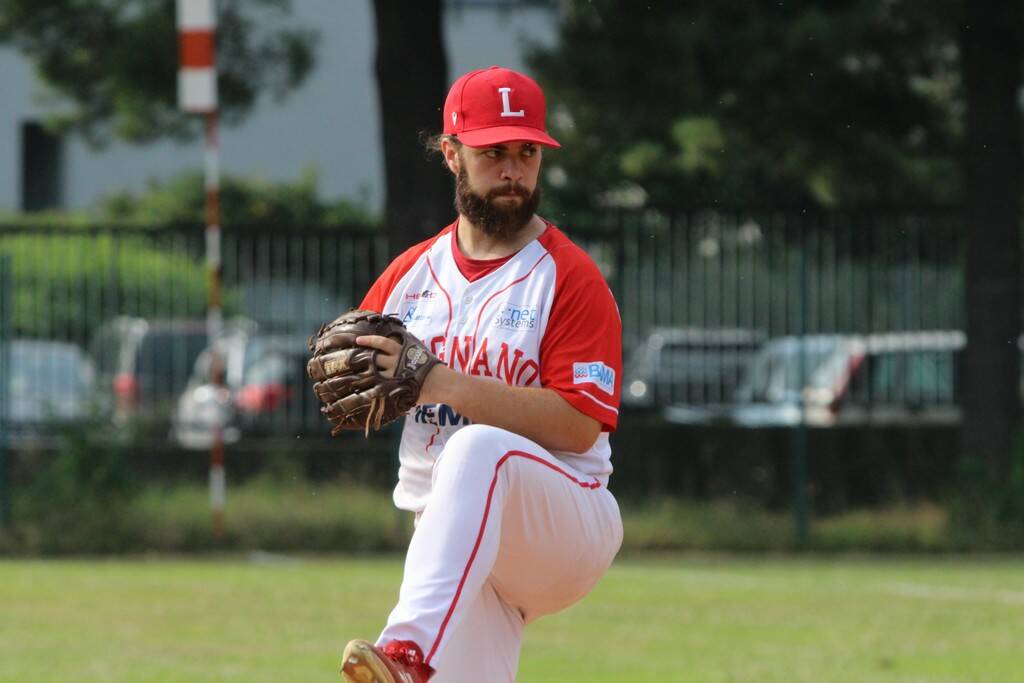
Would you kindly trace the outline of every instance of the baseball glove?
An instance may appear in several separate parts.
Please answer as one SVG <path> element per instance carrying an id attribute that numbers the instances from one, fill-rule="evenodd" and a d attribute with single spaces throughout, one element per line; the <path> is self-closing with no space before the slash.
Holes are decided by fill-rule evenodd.
<path id="1" fill-rule="evenodd" d="M 319 332 L 308 340 L 312 356 L 307 364 L 308 375 L 315 382 L 314 391 L 324 405 L 320 410 L 332 424 L 332 436 L 346 430 L 363 430 L 365 434 L 399 418 L 415 405 L 427 375 L 439 360 L 413 335 L 405 327 L 399 318 L 366 310 L 352 309 L 331 322 L 321 325 Z M 357 345 L 354 339 L 364 335 L 380 335 L 397 341 L 401 346 L 393 376 L 383 376 L 376 364 L 378 350 Z"/>

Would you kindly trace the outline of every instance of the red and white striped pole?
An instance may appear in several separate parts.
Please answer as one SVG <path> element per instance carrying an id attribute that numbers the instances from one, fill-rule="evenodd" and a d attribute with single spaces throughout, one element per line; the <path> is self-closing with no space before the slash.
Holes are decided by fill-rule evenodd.
<path id="1" fill-rule="evenodd" d="M 207 330 L 211 356 L 210 363 L 211 381 L 219 397 L 224 375 L 224 363 L 218 352 L 217 343 L 222 333 L 221 288 L 221 260 L 217 86 L 215 60 L 216 13 L 213 0 L 177 0 L 177 22 L 179 41 L 179 57 L 178 90 L 179 106 L 186 112 L 203 114 L 205 118 L 205 166 L 206 257 L 209 280 Z M 223 536 L 226 493 L 223 435 L 223 425 L 215 419 L 210 454 L 209 485 L 214 534 L 218 537 Z"/>

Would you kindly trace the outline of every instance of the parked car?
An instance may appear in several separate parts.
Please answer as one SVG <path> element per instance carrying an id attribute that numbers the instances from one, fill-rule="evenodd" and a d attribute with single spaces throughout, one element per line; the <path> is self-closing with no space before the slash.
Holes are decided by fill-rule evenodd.
<path id="1" fill-rule="evenodd" d="M 184 388 L 198 356 L 208 343 L 206 321 L 195 319 L 160 319 L 152 320 L 130 317 L 118 317 L 100 327 L 91 340 L 90 353 L 96 365 L 99 385 L 116 420 L 145 415 L 152 418 L 166 420 L 174 401 Z M 226 330 L 252 325 L 247 320 L 234 320 L 225 324 Z"/>
<path id="2" fill-rule="evenodd" d="M 222 338 L 217 347 L 224 365 L 223 383 L 217 387 L 211 382 L 210 371 L 211 351 L 207 348 L 198 356 L 187 384 L 178 398 L 172 419 L 171 436 L 182 448 L 203 449 L 210 448 L 216 428 L 220 427 L 224 443 L 233 443 L 247 435 L 290 435 L 325 429 L 314 403 L 318 405 L 305 369 L 308 352 L 304 338 L 265 335 L 248 330 L 237 331 Z"/>
<path id="3" fill-rule="evenodd" d="M 653 408 L 670 404 L 689 406 L 701 415 L 708 406 L 717 406 L 731 402 L 743 371 L 752 353 L 763 343 L 764 334 L 756 330 L 731 328 L 656 327 L 651 329 L 643 343 L 626 363 L 623 382 L 622 400 L 625 406 L 636 409 Z"/>
<path id="4" fill-rule="evenodd" d="M 960 418 L 959 401 L 960 367 L 965 338 L 961 331 L 930 331 L 860 335 L 811 335 L 803 337 L 784 337 L 771 340 L 751 359 L 743 380 L 736 392 L 736 402 L 727 412 L 726 418 L 734 424 L 751 427 L 807 425 L 820 426 L 863 424 L 939 424 L 956 422 Z"/>
<path id="5" fill-rule="evenodd" d="M 12 442 L 43 441 L 52 436 L 53 427 L 85 420 L 93 414 L 95 394 L 95 373 L 92 363 L 84 351 L 76 345 L 60 341 L 16 339 L 0 346 L 0 353 L 8 353 L 6 366 L 8 370 L 4 428 Z"/>
<path id="6" fill-rule="evenodd" d="M 854 375 L 846 398 L 840 406 L 841 418 L 847 422 L 954 424 L 961 418 L 961 388 L 966 337 L 961 331 L 927 331 L 868 335 L 866 354 L 859 370 Z"/>

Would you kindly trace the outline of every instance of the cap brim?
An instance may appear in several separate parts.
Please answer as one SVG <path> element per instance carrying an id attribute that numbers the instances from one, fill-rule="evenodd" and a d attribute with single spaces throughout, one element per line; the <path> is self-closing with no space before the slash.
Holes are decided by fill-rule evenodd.
<path id="1" fill-rule="evenodd" d="M 522 126 L 499 126 L 460 132 L 456 136 L 462 143 L 472 147 L 480 147 L 509 142 L 531 142 L 554 148 L 560 148 L 560 144 L 553 138 L 537 128 Z"/>

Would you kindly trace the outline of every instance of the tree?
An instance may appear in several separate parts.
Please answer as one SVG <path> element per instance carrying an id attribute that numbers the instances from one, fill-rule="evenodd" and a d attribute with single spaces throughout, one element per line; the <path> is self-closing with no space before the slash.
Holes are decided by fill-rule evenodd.
<path id="1" fill-rule="evenodd" d="M 33 61 L 61 107 L 48 123 L 54 128 L 79 132 L 97 145 L 115 138 L 143 144 L 160 137 L 189 138 L 200 131 L 198 118 L 179 111 L 176 98 L 177 56 L 174 0 L 96 0 L 87 3 L 68 0 L 8 0 L 0 5 L 0 41 L 8 41 Z M 427 159 L 419 135 L 440 128 L 439 107 L 446 93 L 447 67 L 442 37 L 442 0 L 424 0 L 412 3 L 389 0 L 374 0 L 377 35 L 376 72 L 379 86 L 386 183 L 386 226 L 393 253 L 431 234 L 452 217 L 450 180 L 440 164 Z M 314 65 L 315 34 L 307 29 L 277 28 L 269 32 L 256 28 L 274 24 L 290 8 L 290 0 L 218 0 L 217 59 L 221 118 L 229 124 L 245 118 L 263 91 L 281 98 L 303 81 Z"/>
<path id="2" fill-rule="evenodd" d="M 1020 198 L 1022 171 L 1020 112 L 1022 1 L 839 0 L 827 3 L 805 0 L 761 4 L 735 0 L 632 4 L 607 0 L 571 2 L 556 46 L 535 52 L 533 62 L 553 104 L 556 133 L 565 145 L 556 160 L 566 171 L 550 193 L 565 209 L 585 208 L 625 182 L 639 188 L 653 205 L 670 208 L 719 204 L 822 207 L 900 204 L 963 205 L 967 248 L 966 288 L 968 345 L 964 383 L 963 455 L 982 459 L 990 476 L 998 481 L 1009 474 L 1011 447 L 1020 419 L 1018 338 L 1021 330 Z"/>
<path id="3" fill-rule="evenodd" d="M 222 209 L 222 226 L 232 231 L 250 229 L 272 229 L 278 232 L 302 231 L 321 226 L 369 227 L 375 224 L 374 217 L 362 207 L 345 200 L 323 200 L 317 193 L 317 173 L 308 169 L 296 180 L 276 182 L 222 174 L 220 185 L 220 202 Z M 104 196 L 99 203 L 97 215 L 100 221 L 131 226 L 192 226 L 202 224 L 205 218 L 206 185 L 201 171 L 186 171 L 161 181 L 148 181 L 144 192 L 117 191 Z"/>
<path id="4" fill-rule="evenodd" d="M 414 3 L 391 0 L 374 0 L 377 38 L 376 67 L 380 103 L 386 179 L 386 200 L 385 221 L 391 253 L 395 254 L 434 233 L 452 218 L 452 191 L 448 174 L 437 161 L 429 159 L 424 152 L 422 134 L 440 129 L 440 108 L 446 94 L 447 66 L 442 37 L 441 0 L 418 0 Z"/>
<path id="5" fill-rule="evenodd" d="M 96 0 L 92 2 L 73 2 L 69 0 L 7 0 L 0 5 L 0 41 L 8 41 L 30 59 L 51 91 L 57 111 L 48 122 L 53 128 L 78 131 L 95 144 L 102 144 L 114 137 L 137 143 L 148 142 L 162 136 L 189 138 L 201 131 L 199 118 L 179 111 L 176 91 L 178 63 L 175 0 Z M 221 118 L 229 124 L 241 120 L 251 109 L 260 93 L 267 91 L 280 98 L 301 83 L 312 67 L 315 34 L 307 30 L 284 28 L 264 34 L 253 30 L 254 26 L 278 19 L 289 10 L 289 0 L 219 0 L 217 38 L 218 89 Z"/>
<path id="6" fill-rule="evenodd" d="M 612 0 L 570 3 L 555 47 L 536 51 L 532 61 L 554 107 L 552 121 L 565 146 L 557 157 L 566 172 L 562 187 L 551 187 L 551 194 L 564 205 L 582 207 L 623 183 L 641 188 L 651 204 L 666 207 L 713 203 L 830 206 L 872 203 L 948 202 L 957 196 L 955 144 L 961 120 L 954 103 L 958 89 L 954 24 L 945 20 L 953 0 L 935 2 L 851 0 L 823 3 L 810 0 L 764 3 L 729 0 L 711 3 L 694 0 L 636 5 Z"/>
<path id="7" fill-rule="evenodd" d="M 967 122 L 964 152 L 965 226 L 968 236 L 966 292 L 968 342 L 965 373 L 964 402 L 965 418 L 962 433 L 963 453 L 984 459 L 988 475 L 995 481 L 1004 481 L 1011 468 L 1010 456 L 1020 417 L 1020 353 L 1017 342 L 1021 331 L 1021 276 L 1020 199 L 1022 172 L 1019 94 L 1021 83 L 1021 4 L 1002 0 L 968 0 L 961 36 L 964 80 L 967 94 Z"/>

